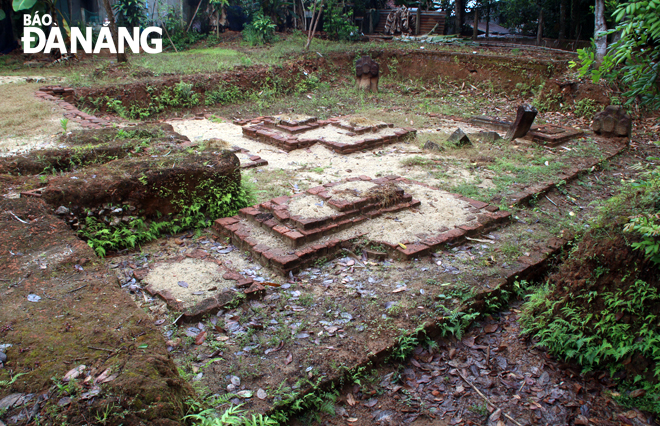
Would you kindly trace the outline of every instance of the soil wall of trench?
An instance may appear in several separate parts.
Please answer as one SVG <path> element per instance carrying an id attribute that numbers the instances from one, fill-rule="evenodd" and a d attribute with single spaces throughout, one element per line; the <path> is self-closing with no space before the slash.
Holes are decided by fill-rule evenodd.
<path id="1" fill-rule="evenodd" d="M 279 66 L 237 66 L 231 71 L 223 73 L 184 75 L 174 75 L 118 85 L 78 88 L 75 92 L 76 102 L 79 107 L 93 108 L 105 112 L 113 112 L 106 102 L 97 100 L 120 101 L 125 108 L 135 107 L 148 108 L 164 93 L 182 82 L 192 85 L 192 90 L 198 98 L 198 105 L 205 105 L 207 92 L 222 88 L 238 87 L 242 93 L 276 87 L 281 93 L 289 93 L 311 74 L 317 75 L 321 81 L 353 81 L 355 61 L 363 54 L 369 55 L 379 63 L 381 76 L 394 79 L 415 79 L 423 82 L 452 81 L 463 81 L 471 84 L 490 82 L 495 90 L 509 91 L 516 88 L 517 84 L 537 85 L 565 71 L 568 66 L 568 59 L 543 59 L 532 57 L 526 58 L 477 53 L 465 53 L 430 51 L 410 51 L 375 49 L 369 51 L 331 54 L 321 57 L 315 53 Z M 165 111 L 173 108 L 165 106 Z"/>

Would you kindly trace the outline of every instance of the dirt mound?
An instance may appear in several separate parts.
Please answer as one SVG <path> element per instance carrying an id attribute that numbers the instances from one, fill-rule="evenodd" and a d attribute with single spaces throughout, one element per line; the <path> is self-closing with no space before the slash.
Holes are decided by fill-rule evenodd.
<path id="1" fill-rule="evenodd" d="M 126 158 L 112 161 L 97 167 L 90 167 L 73 175 L 62 176 L 52 179 L 42 192 L 42 198 L 53 207 L 66 206 L 76 215 L 86 213 L 85 209 L 105 209 L 126 205 L 132 206 L 146 217 L 152 217 L 180 212 L 183 206 L 192 204 L 195 198 L 216 187 L 237 187 L 240 181 L 239 161 L 235 154 L 225 151 L 223 155 L 203 154 L 195 156 L 176 155 L 154 158 Z"/>
<path id="2" fill-rule="evenodd" d="M 102 164 L 129 156 L 140 156 L 150 154 L 167 149 L 181 149 L 179 144 L 189 142 L 188 138 L 173 131 L 172 126 L 167 124 L 155 125 L 144 124 L 144 125 L 128 127 L 123 129 L 81 130 L 60 137 L 60 146 L 56 149 L 34 150 L 26 154 L 0 158 L 0 174 L 24 175 L 39 174 L 52 174 L 69 171 L 93 164 Z"/>

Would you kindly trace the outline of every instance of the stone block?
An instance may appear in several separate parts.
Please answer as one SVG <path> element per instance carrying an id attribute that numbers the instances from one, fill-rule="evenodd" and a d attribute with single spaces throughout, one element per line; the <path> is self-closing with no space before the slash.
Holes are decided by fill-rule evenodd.
<path id="1" fill-rule="evenodd" d="M 525 136 L 530 129 L 538 112 L 534 107 L 528 104 L 526 104 L 518 107 L 516 119 L 509 129 L 505 138 L 508 141 Z"/>
<path id="2" fill-rule="evenodd" d="M 627 137 L 631 137 L 632 125 L 632 120 L 623 107 L 619 105 L 610 105 L 603 111 L 596 114 L 593 119 L 592 125 L 592 129 L 595 133 L 605 135 L 603 136 Z"/>

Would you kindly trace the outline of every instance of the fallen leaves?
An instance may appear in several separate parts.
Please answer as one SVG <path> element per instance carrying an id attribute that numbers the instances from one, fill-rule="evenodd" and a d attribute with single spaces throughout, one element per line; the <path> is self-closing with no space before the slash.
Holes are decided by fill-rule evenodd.
<path id="1" fill-rule="evenodd" d="M 207 336 L 207 332 L 205 331 L 203 331 L 199 333 L 195 339 L 195 344 L 197 345 L 201 345 L 205 341 Z"/>
<path id="2" fill-rule="evenodd" d="M 499 327 L 498 324 L 489 324 L 484 327 L 484 332 L 487 333 L 493 333 L 497 331 Z"/>

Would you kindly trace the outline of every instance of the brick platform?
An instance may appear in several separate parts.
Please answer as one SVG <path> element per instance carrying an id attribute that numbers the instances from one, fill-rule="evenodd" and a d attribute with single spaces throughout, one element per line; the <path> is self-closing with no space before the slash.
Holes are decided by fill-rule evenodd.
<path id="1" fill-rule="evenodd" d="M 313 117 L 300 121 L 283 121 L 273 117 L 258 117 L 251 120 L 235 120 L 234 124 L 243 126 L 243 136 L 276 146 L 288 152 L 297 149 L 301 149 L 319 143 L 340 154 L 347 154 L 363 150 L 371 149 L 403 140 L 416 133 L 416 129 L 408 128 L 394 129 L 393 134 L 379 134 L 383 128 L 394 128 L 392 124 L 379 123 L 375 125 L 356 127 L 343 122 L 339 117 L 318 121 Z M 326 126 L 334 126 L 347 131 L 346 136 L 366 135 L 365 137 L 353 143 L 344 143 L 320 138 L 304 137 L 306 132 Z"/>
<path id="2" fill-rule="evenodd" d="M 75 100 L 75 93 L 74 89 L 60 86 L 44 86 L 34 93 L 36 97 L 54 102 L 65 109 L 64 117 L 79 123 L 83 128 L 98 129 L 112 127 L 112 123 L 83 112 L 76 108 L 74 104 Z"/>
<path id="3" fill-rule="evenodd" d="M 440 192 L 437 188 L 396 176 L 391 176 L 375 179 L 363 176 L 308 189 L 305 193 L 279 197 L 255 206 L 242 209 L 239 215 L 216 220 L 213 228 L 218 234 L 230 238 L 237 247 L 250 252 L 263 265 L 271 268 L 282 274 L 297 271 L 323 257 L 330 258 L 342 249 L 352 247 L 359 238 L 385 247 L 390 256 L 405 260 L 426 255 L 446 244 L 458 242 L 466 237 L 480 234 L 509 218 L 510 213 L 499 211 L 498 207 L 455 194 L 450 195 L 467 203 L 477 219 L 453 229 L 439 228 L 436 234 L 423 240 L 404 241 L 397 244 L 370 240 L 367 232 L 359 232 L 334 238 L 335 234 L 387 213 L 410 209 L 419 206 L 420 202 L 399 188 L 385 206 L 382 200 L 375 197 L 358 198 L 349 202 L 333 196 L 330 192 L 331 187 L 353 181 L 366 181 L 380 186 L 399 183 L 423 186 Z M 318 197 L 335 211 L 331 216 L 311 218 L 296 216 L 289 211 L 289 202 L 303 195 Z M 258 236 L 264 231 L 279 242 L 276 247 L 267 245 L 268 238 Z"/>

